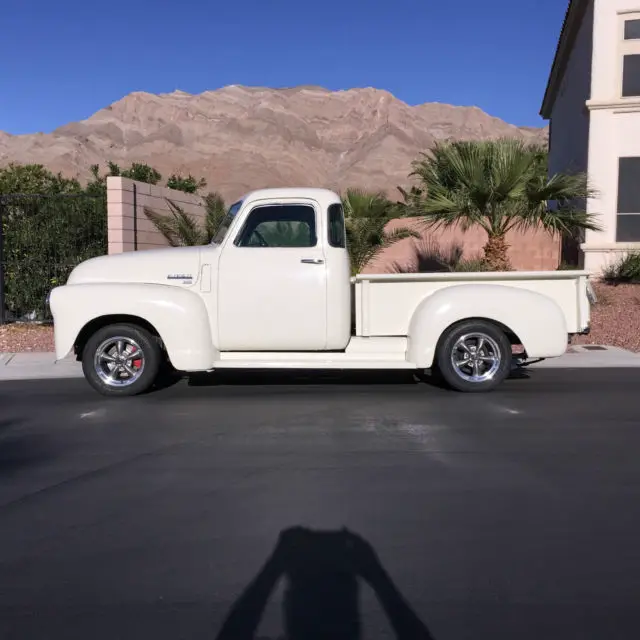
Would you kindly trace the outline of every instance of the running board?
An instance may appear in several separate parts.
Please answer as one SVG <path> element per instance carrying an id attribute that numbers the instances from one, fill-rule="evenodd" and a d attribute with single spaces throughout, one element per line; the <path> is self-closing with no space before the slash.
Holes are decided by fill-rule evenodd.
<path id="1" fill-rule="evenodd" d="M 370 369 L 407 370 L 416 369 L 415 364 L 408 362 L 402 357 L 394 357 L 390 354 L 368 354 L 364 356 L 360 353 L 358 358 L 354 358 L 353 354 L 337 353 L 267 353 L 223 352 L 220 359 L 214 363 L 213 369 L 312 369 L 316 370 L 329 369 L 344 369 L 365 370 Z"/>

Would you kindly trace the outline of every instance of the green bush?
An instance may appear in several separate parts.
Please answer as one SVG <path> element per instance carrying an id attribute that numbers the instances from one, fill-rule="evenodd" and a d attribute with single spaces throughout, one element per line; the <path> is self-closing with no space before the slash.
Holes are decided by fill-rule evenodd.
<path id="1" fill-rule="evenodd" d="M 625 283 L 640 284 L 640 252 L 631 252 L 605 268 L 603 272 L 603 279 L 610 284 L 618 284 Z"/>
<path id="2" fill-rule="evenodd" d="M 104 197 L 91 197 L 81 193 L 46 196 L 6 196 L 0 199 L 4 244 L 5 304 L 9 319 L 49 320 L 46 298 L 52 288 L 65 283 L 72 269 L 83 260 L 107 253 L 107 229 L 106 202 Z"/>

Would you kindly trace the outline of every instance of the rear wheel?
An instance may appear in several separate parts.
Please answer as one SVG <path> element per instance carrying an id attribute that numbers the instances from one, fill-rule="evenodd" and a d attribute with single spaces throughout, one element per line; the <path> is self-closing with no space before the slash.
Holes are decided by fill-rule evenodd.
<path id="1" fill-rule="evenodd" d="M 102 394 L 109 396 L 131 396 L 144 392 L 156 381 L 162 358 L 160 347 L 154 336 L 144 329 L 135 325 L 127 324 L 115 324 L 102 328 L 90 337 L 83 350 L 82 364 L 85 377 L 92 387 Z"/>
<path id="2" fill-rule="evenodd" d="M 436 361 L 438 372 L 449 386 L 459 391 L 470 392 L 480 392 L 492 390 L 508 376 L 511 368 L 511 344 L 504 332 L 497 326 L 489 322 L 480 320 L 476 321 L 470 320 L 453 326 L 445 333 L 440 342 L 436 356 Z"/>

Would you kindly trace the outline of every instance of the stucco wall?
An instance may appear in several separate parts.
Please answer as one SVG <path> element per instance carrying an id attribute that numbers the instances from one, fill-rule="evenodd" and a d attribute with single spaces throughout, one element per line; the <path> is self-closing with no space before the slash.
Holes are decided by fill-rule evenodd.
<path id="1" fill-rule="evenodd" d="M 556 270 L 560 262 L 560 239 L 541 231 L 534 230 L 525 232 L 509 232 L 507 239 L 510 245 L 509 256 L 515 270 Z M 467 259 L 480 256 L 487 239 L 486 234 L 481 228 L 475 227 L 464 232 L 458 228 L 433 231 L 426 230 L 419 220 L 396 220 L 389 224 L 389 229 L 405 226 L 411 227 L 426 240 L 430 240 L 444 250 L 455 244 L 464 249 L 463 257 Z M 383 273 L 392 271 L 395 263 L 404 266 L 415 264 L 415 253 L 412 249 L 412 244 L 421 242 L 410 238 L 399 242 L 384 251 L 364 269 L 364 273 Z"/>
<path id="2" fill-rule="evenodd" d="M 640 243 L 617 243 L 616 238 L 618 174 L 618 159 L 625 156 L 640 156 L 640 98 L 623 99 L 620 95 L 620 83 L 622 63 L 621 43 L 622 39 L 621 22 L 627 12 L 640 12 L 640 0 L 595 0 L 595 16 L 593 38 L 592 92 L 588 105 L 591 115 L 589 147 L 589 172 L 592 183 L 599 193 L 587 203 L 589 212 L 598 215 L 603 230 L 598 232 L 587 232 L 582 247 L 585 254 L 585 267 L 595 273 L 628 251 L 640 249 Z"/>
<path id="3" fill-rule="evenodd" d="M 171 200 L 187 213 L 199 220 L 204 220 L 205 210 L 201 197 L 175 190 L 143 183 L 120 177 L 108 177 L 107 183 L 108 225 L 108 246 L 109 254 L 134 250 L 134 184 L 136 188 L 137 212 L 137 250 L 143 250 L 166 247 L 168 243 L 147 217 L 144 211 L 146 207 L 163 214 L 171 213 L 167 200 Z"/>
<path id="4" fill-rule="evenodd" d="M 551 174 L 561 172 L 586 172 L 588 167 L 589 113 L 585 102 L 590 98 L 591 86 L 594 2 L 591 0 L 576 38 L 574 47 L 569 58 L 554 104 L 550 121 L 550 135 L 549 168 Z"/>

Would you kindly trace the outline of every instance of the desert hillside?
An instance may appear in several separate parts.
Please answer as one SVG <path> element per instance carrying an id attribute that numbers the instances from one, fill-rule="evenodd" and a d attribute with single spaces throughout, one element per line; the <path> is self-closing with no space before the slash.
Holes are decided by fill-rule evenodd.
<path id="1" fill-rule="evenodd" d="M 233 198 L 252 188 L 289 185 L 322 186 L 339 189 L 350 186 L 384 190 L 394 194 L 396 185 L 407 185 L 411 161 L 440 139 L 482 139 L 508 136 L 533 141 L 546 140 L 547 130 L 513 126 L 476 108 L 430 103 L 411 107 L 386 91 L 368 88 L 333 92 L 317 87 L 275 89 L 231 86 L 194 95 L 179 91 L 158 95 L 136 91 L 80 122 L 71 123 L 48 134 L 12 135 L 0 132 L 0 166 L 10 162 L 39 163 L 70 176 L 87 177 L 90 165 L 111 160 L 123 164 L 138 161 L 154 165 L 165 177 L 174 172 L 189 173 L 206 178 L 209 188 L 221 191 L 226 198 Z"/>

